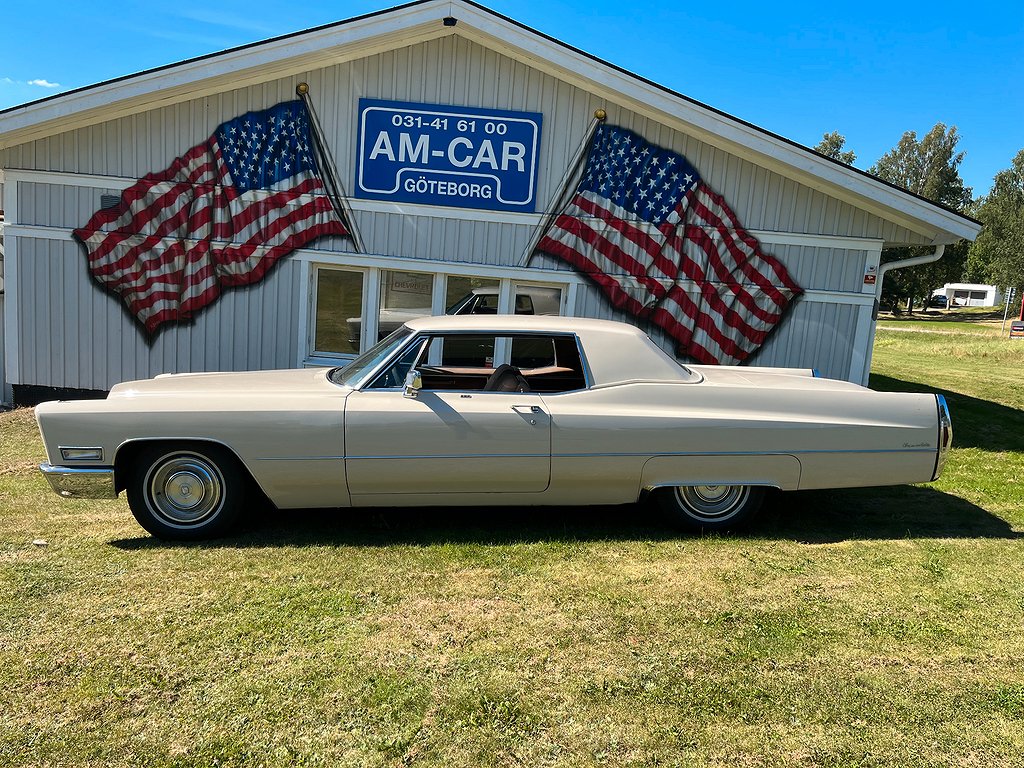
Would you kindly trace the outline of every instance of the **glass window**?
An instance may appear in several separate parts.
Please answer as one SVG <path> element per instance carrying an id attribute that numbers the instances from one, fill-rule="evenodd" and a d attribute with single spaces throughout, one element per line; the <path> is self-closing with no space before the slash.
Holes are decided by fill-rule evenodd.
<path id="1" fill-rule="evenodd" d="M 567 392 L 584 388 L 586 384 L 581 360 L 575 338 L 571 336 L 515 335 L 509 336 L 452 334 L 432 337 L 421 356 L 419 345 L 394 366 L 394 375 L 380 376 L 373 386 L 398 387 L 412 365 L 416 364 L 422 376 L 423 388 L 427 390 L 477 390 L 508 391 L 501 386 L 501 377 L 493 376 L 506 355 L 514 370 L 502 375 L 520 377 L 520 391 L 547 393 Z"/>
<path id="2" fill-rule="evenodd" d="M 386 388 L 396 388 L 404 386 L 406 376 L 412 368 L 418 362 L 426 340 L 425 337 L 413 343 L 389 366 L 379 374 L 368 387 L 373 389 Z"/>
<path id="3" fill-rule="evenodd" d="M 494 279 L 460 276 L 451 275 L 447 278 L 445 303 L 447 314 L 497 314 L 500 280 Z"/>
<path id="4" fill-rule="evenodd" d="M 409 328 L 401 327 L 389 336 L 345 366 L 332 370 L 330 377 L 333 382 L 339 384 L 355 385 L 361 376 L 383 362 L 403 344 L 407 341 L 412 332 Z"/>
<path id="5" fill-rule="evenodd" d="M 335 354 L 355 354 L 359 353 L 361 318 L 363 299 L 363 272 L 318 268 L 316 272 L 316 297 L 314 327 L 314 351 Z"/>
<path id="6" fill-rule="evenodd" d="M 532 285 L 515 284 L 515 314 L 546 315 L 560 315 L 561 309 L 562 289 L 557 287 Z"/>
<path id="7" fill-rule="evenodd" d="M 383 338 L 411 319 L 432 314 L 433 275 L 428 273 L 411 272 L 391 270 L 381 270 L 381 291 L 378 324 L 378 338 Z"/>
<path id="8" fill-rule="evenodd" d="M 464 335 L 459 334 L 445 337 L 433 337 L 426 356 L 429 365 L 440 367 L 481 368 L 492 369 L 496 366 L 494 362 L 496 339 L 491 335 L 486 336 Z"/>
<path id="9" fill-rule="evenodd" d="M 530 369 L 554 366 L 556 362 L 553 339 L 549 337 L 518 336 L 513 338 L 511 351 L 510 364 L 521 369 Z"/>

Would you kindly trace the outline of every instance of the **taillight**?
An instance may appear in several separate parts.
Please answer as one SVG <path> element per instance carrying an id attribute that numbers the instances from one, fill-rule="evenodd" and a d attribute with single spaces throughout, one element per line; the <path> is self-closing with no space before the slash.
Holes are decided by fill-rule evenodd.
<path id="1" fill-rule="evenodd" d="M 941 395 L 936 395 L 938 418 L 938 448 L 933 480 L 939 477 L 943 468 L 947 454 L 951 446 L 953 437 L 951 419 L 945 398 Z"/>

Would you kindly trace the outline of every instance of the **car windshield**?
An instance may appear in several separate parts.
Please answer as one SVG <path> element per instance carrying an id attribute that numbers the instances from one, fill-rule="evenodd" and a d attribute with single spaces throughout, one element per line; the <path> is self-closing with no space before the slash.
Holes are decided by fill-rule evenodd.
<path id="1" fill-rule="evenodd" d="M 407 326 L 401 326 L 390 335 L 343 367 L 333 369 L 329 375 L 330 380 L 335 384 L 351 386 L 364 374 L 375 368 L 386 359 L 406 341 L 413 332 Z"/>

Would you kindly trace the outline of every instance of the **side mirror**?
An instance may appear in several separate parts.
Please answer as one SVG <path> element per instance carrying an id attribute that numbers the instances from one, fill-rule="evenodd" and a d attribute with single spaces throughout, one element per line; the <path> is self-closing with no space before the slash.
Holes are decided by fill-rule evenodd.
<path id="1" fill-rule="evenodd" d="M 406 377 L 403 395 L 408 398 L 416 398 L 423 385 L 421 371 L 414 369 L 409 371 Z"/>

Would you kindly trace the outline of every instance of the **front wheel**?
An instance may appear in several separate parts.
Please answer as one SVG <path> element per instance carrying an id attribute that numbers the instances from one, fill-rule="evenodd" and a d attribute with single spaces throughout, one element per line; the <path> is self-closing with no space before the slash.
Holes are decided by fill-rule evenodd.
<path id="1" fill-rule="evenodd" d="M 700 532 L 727 531 L 742 527 L 756 514 L 763 500 L 765 489 L 761 487 L 737 485 L 704 485 L 700 486 L 680 486 L 656 489 L 654 495 L 661 509 L 674 525 Z"/>
<path id="2" fill-rule="evenodd" d="M 247 478 L 235 457 L 225 449 L 212 444 L 199 447 L 176 448 L 168 446 L 145 447 L 133 461 L 127 484 L 127 497 L 133 515 L 142 527 L 158 538 L 176 540 L 200 540 L 224 535 L 234 526 L 245 503 L 247 488 Z"/>

